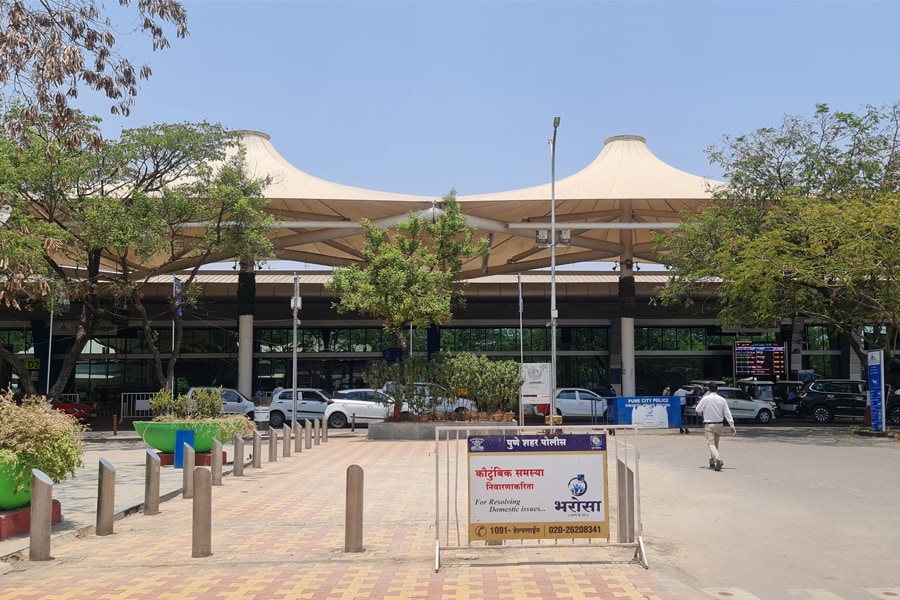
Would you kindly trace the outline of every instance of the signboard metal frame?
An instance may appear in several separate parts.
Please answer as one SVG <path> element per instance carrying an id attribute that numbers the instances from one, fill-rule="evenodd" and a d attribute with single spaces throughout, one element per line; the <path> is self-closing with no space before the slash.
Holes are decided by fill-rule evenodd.
<path id="1" fill-rule="evenodd" d="M 435 473 L 434 570 L 440 572 L 442 552 L 475 548 L 480 550 L 546 548 L 577 546 L 584 561 L 592 561 L 591 549 L 618 547 L 633 549 L 632 561 L 649 568 L 643 544 L 640 503 L 638 428 L 632 425 L 576 426 L 541 427 L 514 425 L 460 424 L 435 426 Z M 608 562 L 609 553 L 603 552 L 595 557 L 598 562 Z M 477 437 L 480 450 L 470 452 Z M 502 510 L 490 511 L 491 505 Z"/>

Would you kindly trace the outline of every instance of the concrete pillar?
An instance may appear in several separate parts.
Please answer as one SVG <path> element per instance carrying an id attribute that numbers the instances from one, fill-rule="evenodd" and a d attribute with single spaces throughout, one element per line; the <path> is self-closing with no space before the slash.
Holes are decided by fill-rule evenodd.
<path id="1" fill-rule="evenodd" d="M 239 328 L 238 337 L 238 390 L 248 398 L 254 398 L 252 386 L 254 338 L 253 332 L 254 326 L 255 300 L 255 280 L 254 263 L 242 263 L 238 281 L 238 311 L 239 317 L 238 324 Z"/>
<path id="2" fill-rule="evenodd" d="M 621 379 L 622 383 L 621 396 L 635 396 L 635 361 L 634 338 L 634 320 L 636 312 L 635 282 L 632 267 L 632 261 L 630 257 L 623 263 L 619 284 L 619 297 L 621 357 Z"/>
<path id="3" fill-rule="evenodd" d="M 634 396 L 636 391 L 635 378 L 635 352 L 634 339 L 635 319 L 624 317 L 621 320 L 622 375 L 622 396 Z"/>

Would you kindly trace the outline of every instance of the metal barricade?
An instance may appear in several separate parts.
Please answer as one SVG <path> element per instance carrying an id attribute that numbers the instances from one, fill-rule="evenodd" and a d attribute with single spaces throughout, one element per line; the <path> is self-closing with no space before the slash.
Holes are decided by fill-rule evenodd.
<path id="1" fill-rule="evenodd" d="M 121 394 L 119 419 L 131 419 L 152 418 L 152 414 L 150 408 L 150 400 L 157 394 L 154 392 L 125 392 Z"/>
<path id="2" fill-rule="evenodd" d="M 439 426 L 435 428 L 436 484 L 435 517 L 435 571 L 440 570 L 442 550 L 554 547 L 569 543 L 589 547 L 625 547 L 634 549 L 633 560 L 648 568 L 642 540 L 637 432 L 637 426 L 532 426 L 473 424 L 456 426 Z M 600 488 L 600 496 L 584 494 L 589 485 L 594 492 Z M 496 511 L 500 516 L 486 515 L 485 510 Z M 558 479 L 571 476 L 567 484 Z"/>

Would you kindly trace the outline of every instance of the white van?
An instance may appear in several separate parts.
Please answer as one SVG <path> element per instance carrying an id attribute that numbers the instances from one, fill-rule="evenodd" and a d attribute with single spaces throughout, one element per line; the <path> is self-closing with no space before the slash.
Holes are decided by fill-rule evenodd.
<path id="1" fill-rule="evenodd" d="M 188 390 L 187 395 L 189 402 L 195 394 L 202 391 L 213 392 L 220 390 L 223 404 L 222 413 L 227 415 L 232 414 L 239 414 L 244 415 L 253 420 L 256 409 L 256 405 L 250 400 L 234 389 L 227 388 L 205 387 L 193 387 Z"/>

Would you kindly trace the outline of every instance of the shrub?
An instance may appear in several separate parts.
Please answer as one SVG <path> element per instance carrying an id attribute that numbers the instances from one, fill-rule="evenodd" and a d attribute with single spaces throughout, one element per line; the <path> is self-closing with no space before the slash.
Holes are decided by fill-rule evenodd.
<path id="1" fill-rule="evenodd" d="M 206 423 L 214 421 L 219 424 L 222 437 L 227 440 L 239 432 L 243 438 L 252 435 L 256 425 L 245 416 L 239 415 L 221 416 L 222 407 L 221 388 L 210 390 L 197 390 L 189 400 L 185 394 L 179 394 L 176 398 L 167 390 L 160 390 L 150 401 L 150 407 L 154 421 L 171 422 L 182 422 L 196 424 Z"/>
<path id="2" fill-rule="evenodd" d="M 87 428 L 68 415 L 48 407 L 46 398 L 42 396 L 26 396 L 18 406 L 11 392 L 6 392 L 0 398 L 0 461 L 27 467 L 16 482 L 16 492 L 27 486 L 31 477 L 30 469 L 39 469 L 56 483 L 75 475 L 76 470 L 83 466 L 84 445 L 80 434 Z"/>

